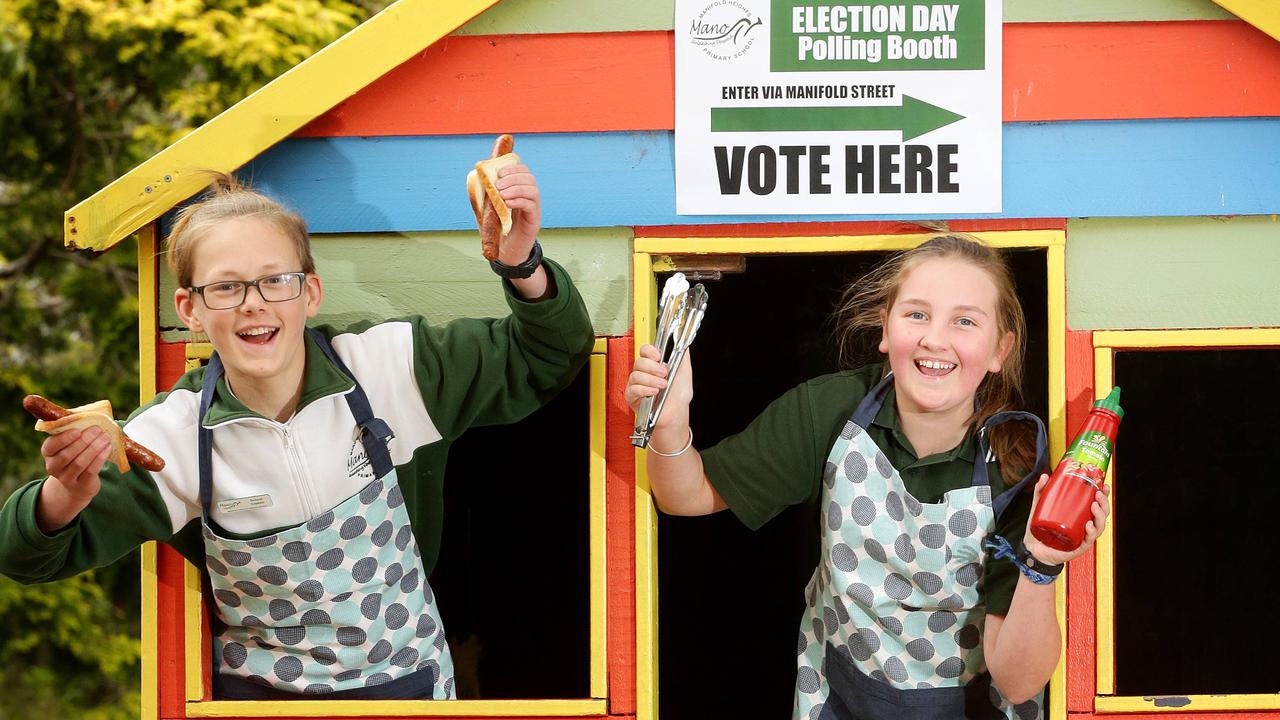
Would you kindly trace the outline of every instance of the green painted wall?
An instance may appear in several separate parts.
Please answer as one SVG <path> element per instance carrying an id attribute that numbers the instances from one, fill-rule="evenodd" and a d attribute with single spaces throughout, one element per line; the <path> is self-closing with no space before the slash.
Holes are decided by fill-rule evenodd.
<path id="1" fill-rule="evenodd" d="M 672 30 L 675 0 L 503 0 L 455 32 L 463 35 Z M 1209 0 L 1004 0 L 1003 9 L 1005 22 L 1161 21 L 1229 18 L 1234 17 Z"/>
<path id="2" fill-rule="evenodd" d="M 1066 253 L 1067 323 L 1076 330 L 1248 327 L 1276 327 L 1280 325 L 1280 224 L 1275 215 L 1237 218 L 1087 219 L 1068 221 Z"/>
<path id="3" fill-rule="evenodd" d="M 1209 0 L 1076 0 L 1065 2 L 1057 0 L 1004 0 L 1004 22 L 1102 22 L 1225 19 L 1235 17 Z"/>
<path id="4" fill-rule="evenodd" d="M 362 320 L 421 314 L 438 324 L 459 317 L 505 316 L 508 312 L 499 282 L 479 254 L 479 239 L 474 231 L 399 235 L 320 235 L 313 238 L 313 253 L 326 291 L 317 322 L 342 327 Z M 586 302 L 597 335 L 622 335 L 630 328 L 630 261 L 633 235 L 629 228 L 570 230 L 544 230 L 540 237 L 545 253 L 567 269 Z M 160 293 L 160 327 L 181 328 L 171 300 L 176 282 L 166 270 L 162 275 Z M 164 337 L 173 342 L 186 334 L 169 332 Z"/>

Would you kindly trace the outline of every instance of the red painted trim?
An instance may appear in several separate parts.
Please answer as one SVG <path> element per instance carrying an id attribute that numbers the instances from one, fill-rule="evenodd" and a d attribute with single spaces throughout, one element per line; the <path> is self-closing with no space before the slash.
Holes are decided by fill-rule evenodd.
<path id="1" fill-rule="evenodd" d="M 1280 116 L 1280 44 L 1256 28 L 1237 20 L 1125 23 L 1060 23 L 1005 26 L 1003 116 L 1005 121 Z"/>
<path id="2" fill-rule="evenodd" d="M 158 544 L 157 549 L 157 658 L 158 712 L 161 717 L 185 717 L 185 663 L 183 617 L 183 591 L 184 585 L 183 558 L 168 545 Z"/>
<path id="3" fill-rule="evenodd" d="M 156 349 L 156 386 L 157 392 L 165 392 L 172 388 L 173 384 L 185 373 L 185 360 L 186 343 L 165 343 L 157 338 Z"/>
<path id="4" fill-rule="evenodd" d="M 656 238 L 685 237 L 740 237 L 880 235 L 914 234 L 939 231 L 970 232 L 1006 230 L 1037 230 L 1046 229 L 1065 230 L 1066 222 L 1063 218 L 1031 219 L 1003 219 L 951 220 L 942 227 L 937 223 L 919 224 L 895 221 L 823 222 L 698 225 L 636 226 L 633 231 L 636 237 Z"/>
<path id="5" fill-rule="evenodd" d="M 1094 573 L 1095 564 L 1093 552 L 1088 552 L 1068 564 L 1068 582 L 1066 648 L 1066 698 L 1068 712 L 1092 711 L 1096 686 L 1096 603 Z M 1094 372 L 1092 333 L 1087 331 L 1068 331 L 1065 340 L 1066 410 L 1066 428 L 1069 437 L 1082 425 L 1093 400 Z"/>
<path id="6" fill-rule="evenodd" d="M 607 613 L 607 654 L 609 709 L 611 714 L 634 715 L 636 711 L 635 523 L 634 518 L 635 487 L 634 450 L 628 439 L 633 426 L 632 413 L 623 400 L 623 390 L 633 362 L 633 342 L 629 333 L 623 337 L 609 339 L 606 375 L 606 453 L 607 567 L 609 594 Z"/>
<path id="7" fill-rule="evenodd" d="M 436 43 L 298 131 L 296 136 L 407 135 L 441 135 L 509 132 L 562 132 L 616 130 L 670 130 L 674 122 L 673 34 L 669 32 L 640 32 L 503 36 L 448 37 Z"/>
<path id="8" fill-rule="evenodd" d="M 208 602 L 203 602 L 201 610 L 202 684 L 203 688 L 202 700 L 212 700 L 212 636 L 211 621 Z M 202 598 L 207 599 L 208 595 L 202 590 Z"/>
<path id="9" fill-rule="evenodd" d="M 529 716 L 522 715 L 518 716 L 502 716 L 502 720 L 613 720 L 613 715 L 578 715 L 565 717 Z M 395 716 L 379 716 L 381 720 L 422 720 L 427 715 L 397 715 Z M 344 715 L 331 717 L 326 715 L 324 720 L 370 720 L 368 715 Z M 431 715 L 429 720 L 476 720 L 476 715 L 464 716 L 453 716 Z M 315 720 L 314 716 L 307 716 L 271 717 L 271 720 Z M 174 720 L 186 719 L 186 715 L 174 716 Z M 243 720 L 250 720 L 250 715 Z M 168 716 L 163 720 L 170 720 Z"/>
<path id="10" fill-rule="evenodd" d="M 157 711 L 160 718 L 185 717 L 185 665 L 183 616 L 184 560 L 175 550 L 165 544 L 158 544 L 156 557 L 157 591 L 156 635 L 157 639 Z M 167 391 L 185 371 L 185 344 L 165 344 L 156 337 L 156 385 L 158 393 Z"/>
<path id="11" fill-rule="evenodd" d="M 449 37 L 429 47 L 298 131 L 294 136 L 362 136 L 671 130 L 674 123 L 673 33 L 645 32 Z M 1004 26 L 1003 120 L 1009 122 L 1161 118 L 1280 116 L 1280 44 L 1241 20 L 1123 23 L 1018 23 Z"/>
<path id="12" fill-rule="evenodd" d="M 1275 720 L 1280 716 L 1280 712 L 1147 712 L 1147 714 L 1135 715 L 1128 712 L 1068 712 L 1069 720 L 1101 720 L 1106 718 L 1113 720 Z"/>

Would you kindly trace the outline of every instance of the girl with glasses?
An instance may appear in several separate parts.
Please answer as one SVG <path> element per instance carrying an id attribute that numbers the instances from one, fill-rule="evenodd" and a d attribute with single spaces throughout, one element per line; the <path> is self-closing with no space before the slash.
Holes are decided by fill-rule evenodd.
<path id="1" fill-rule="evenodd" d="M 275 201 L 223 176 L 203 199 L 181 210 L 168 238 L 168 259 L 179 284 L 173 299 L 182 322 L 193 332 L 206 334 L 216 351 L 207 367 L 192 370 L 127 420 L 125 431 L 168 461 L 156 474 L 136 468 L 125 474 L 104 463 L 110 444 L 99 430 L 71 431 L 48 438 L 42 448 L 49 477 L 18 489 L 0 513 L 0 571 L 24 583 L 45 582 L 109 564 L 147 540 L 167 542 L 208 575 L 214 623 L 214 696 L 223 699 L 340 698 L 344 699 L 455 698 L 451 657 L 427 575 L 436 556 L 441 530 L 439 482 L 428 487 L 414 479 L 443 476 L 449 445 L 470 426 L 513 422 L 527 415 L 570 383 L 587 358 L 595 338 L 582 300 L 563 267 L 540 257 L 540 191 L 527 166 L 503 168 L 496 184 L 516 218 L 496 264 L 512 314 L 502 319 L 460 319 L 438 327 L 416 316 L 348 328 L 306 327 L 324 298 L 305 222 Z"/>

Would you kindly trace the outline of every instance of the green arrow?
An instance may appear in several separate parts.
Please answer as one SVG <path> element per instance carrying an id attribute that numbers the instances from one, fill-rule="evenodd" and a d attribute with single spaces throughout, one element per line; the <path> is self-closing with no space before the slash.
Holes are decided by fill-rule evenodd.
<path id="1" fill-rule="evenodd" d="M 711 131 L 716 132 L 745 131 L 856 131 L 901 130 L 904 142 L 963 119 L 961 115 L 909 96 L 903 96 L 903 104 L 894 106 L 808 107 L 763 107 L 711 108 Z"/>

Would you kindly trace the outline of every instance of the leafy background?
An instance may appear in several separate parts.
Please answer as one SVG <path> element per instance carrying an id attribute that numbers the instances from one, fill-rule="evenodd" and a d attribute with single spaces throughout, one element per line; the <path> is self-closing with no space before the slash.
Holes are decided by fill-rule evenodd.
<path id="1" fill-rule="evenodd" d="M 72 406 L 107 397 L 121 418 L 138 405 L 136 247 L 131 239 L 99 257 L 62 249 L 63 212 L 382 9 L 388 2 L 315 0 L 0 0 L 0 498 L 7 498 L 19 485 L 44 475 L 38 437 L 20 406 L 22 396 L 35 392 Z M 0 718 L 134 719 L 139 715 L 139 593 L 137 553 L 115 565 L 50 585 L 24 587 L 0 575 L 0 690 Z"/>

